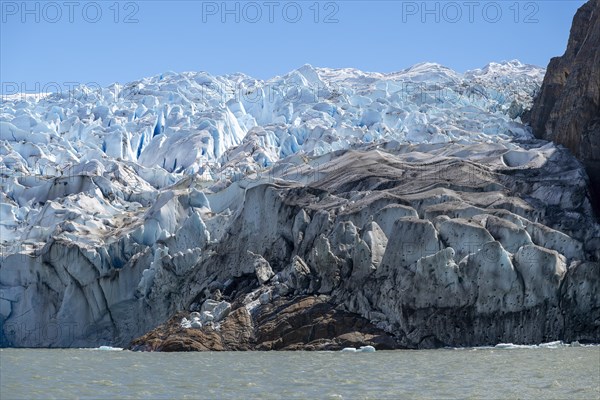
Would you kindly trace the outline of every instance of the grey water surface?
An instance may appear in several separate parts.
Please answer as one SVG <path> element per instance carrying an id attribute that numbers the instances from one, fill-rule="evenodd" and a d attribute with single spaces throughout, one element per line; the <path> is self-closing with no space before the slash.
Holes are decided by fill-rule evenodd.
<path id="1" fill-rule="evenodd" d="M 509 348 L 448 349 L 411 351 L 381 351 L 374 353 L 310 352 L 143 353 L 86 349 L 0 349 L 0 399 L 46 399 L 57 398 L 102 399 L 116 398 L 175 399 L 388 399 L 438 399 L 461 398 L 511 399 L 600 399 L 600 347 L 515 347 Z"/>

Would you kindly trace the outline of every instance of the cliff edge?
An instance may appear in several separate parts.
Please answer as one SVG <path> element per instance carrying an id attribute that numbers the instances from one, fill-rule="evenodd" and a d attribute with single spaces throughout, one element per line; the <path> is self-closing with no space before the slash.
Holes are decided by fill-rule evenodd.
<path id="1" fill-rule="evenodd" d="M 600 0 L 590 0 L 579 9 L 574 17 L 567 48 L 563 56 L 553 58 L 550 62 L 540 91 L 534 102 L 530 123 L 536 136 L 563 145 L 572 151 L 585 166 L 590 179 L 596 213 L 600 212 Z"/>

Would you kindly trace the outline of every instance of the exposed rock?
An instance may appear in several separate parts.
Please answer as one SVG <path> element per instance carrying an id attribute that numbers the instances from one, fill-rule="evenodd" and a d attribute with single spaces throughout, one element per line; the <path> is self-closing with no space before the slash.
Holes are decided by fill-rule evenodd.
<path id="1" fill-rule="evenodd" d="M 600 332 L 600 294 L 598 290 L 600 286 L 600 263 L 579 262 L 570 266 L 565 276 L 561 289 L 560 307 L 571 311 L 565 314 L 564 329 L 564 337 L 566 341 L 577 340 L 597 343 Z"/>
<path id="2" fill-rule="evenodd" d="M 166 323 L 151 331 L 131 343 L 130 349 L 144 351 L 162 351 L 166 352 L 183 351 L 214 351 L 237 350 L 249 350 L 253 327 L 251 318 L 247 310 L 243 307 L 234 311 L 221 325 L 221 329 L 217 331 L 209 327 L 202 327 L 198 329 L 189 329 L 183 328 L 177 324 L 177 320 L 181 319 L 184 314 L 179 312 Z"/>
<path id="3" fill-rule="evenodd" d="M 141 351 L 210 351 L 243 350 L 339 350 L 348 346 L 358 347 L 371 346 L 364 351 L 372 351 L 376 349 L 392 349 L 397 347 L 395 340 L 388 334 L 376 328 L 365 319 L 344 311 L 337 310 L 327 297 L 310 297 L 276 300 L 272 303 L 263 305 L 252 315 L 244 306 L 234 310 L 221 324 L 218 331 L 210 328 L 194 329 L 181 328 L 177 323 L 183 314 L 178 313 L 166 323 L 132 342 L 129 349 Z"/>
<path id="4" fill-rule="evenodd" d="M 574 18 L 566 51 L 563 56 L 553 58 L 550 62 L 539 94 L 535 100 L 531 115 L 531 125 L 536 136 L 566 146 L 585 164 L 595 196 L 596 210 L 600 216 L 600 0 L 589 0 L 577 12 Z"/>
<path id="5" fill-rule="evenodd" d="M 257 350 L 340 350 L 344 347 L 351 346 L 371 345 L 378 349 L 389 349 L 396 348 L 397 344 L 392 336 L 376 328 L 367 320 L 356 315 L 336 309 L 327 296 L 312 296 L 292 301 L 275 302 L 264 308 L 257 317 Z"/>
<path id="6" fill-rule="evenodd" d="M 276 282 L 274 286 L 274 291 L 275 295 L 280 296 L 285 296 L 289 294 L 290 293 L 290 289 L 288 285 L 284 283 L 282 283 Z"/>

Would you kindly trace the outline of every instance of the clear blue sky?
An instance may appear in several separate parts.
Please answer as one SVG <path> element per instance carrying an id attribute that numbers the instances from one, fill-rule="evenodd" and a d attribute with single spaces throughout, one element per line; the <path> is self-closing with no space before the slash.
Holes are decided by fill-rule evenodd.
<path id="1" fill-rule="evenodd" d="M 70 6 L 62 0 L 54 2 L 27 2 L 25 10 L 22 1 L 1 1 L 0 76 L 5 91 L 7 82 L 25 83 L 30 90 L 38 81 L 42 87 L 50 82 L 94 82 L 104 86 L 114 82 L 122 83 L 167 71 L 207 71 L 214 75 L 241 71 L 261 79 L 283 74 L 306 63 L 316 66 L 353 67 L 368 71 L 391 72 L 425 61 L 437 62 L 459 71 L 481 67 L 491 61 L 517 59 L 527 63 L 546 66 L 550 58 L 564 53 L 573 16 L 584 0 L 502 1 L 314 1 L 285 1 L 227 2 L 225 11 L 222 1 L 120 1 L 76 1 Z"/>

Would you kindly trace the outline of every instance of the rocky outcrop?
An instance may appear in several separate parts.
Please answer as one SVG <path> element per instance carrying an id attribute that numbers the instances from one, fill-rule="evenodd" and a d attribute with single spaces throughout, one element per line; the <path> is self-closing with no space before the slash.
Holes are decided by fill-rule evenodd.
<path id="1" fill-rule="evenodd" d="M 393 349 L 399 347 L 392 335 L 377 328 L 367 320 L 355 314 L 337 309 L 328 296 L 319 296 L 278 298 L 271 302 L 257 306 L 250 311 L 243 305 L 236 309 L 222 324 L 195 329 L 181 327 L 180 321 L 186 317 L 186 313 L 178 313 L 166 323 L 130 343 L 130 349 L 141 351 L 162 351 L 166 352 L 181 351 L 294 350 L 339 350 L 348 347 L 372 346 L 377 349 Z"/>
<path id="2" fill-rule="evenodd" d="M 535 135 L 540 138 L 553 141 L 570 149 L 585 164 L 595 196 L 596 210 L 600 213 L 600 0 L 590 0 L 577 11 L 574 18 L 566 51 L 563 56 L 554 58 L 549 63 L 543 84 L 532 109 L 530 122 Z"/>

